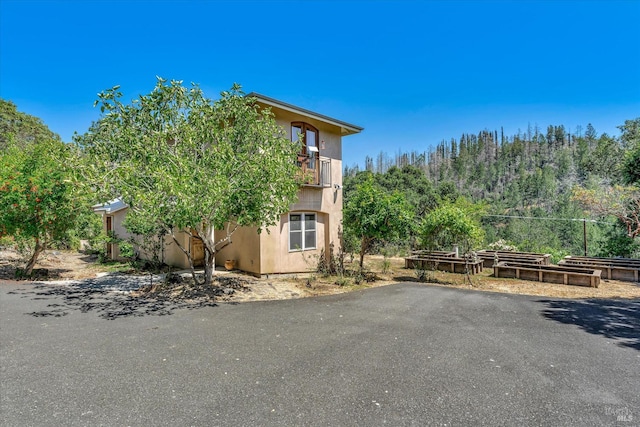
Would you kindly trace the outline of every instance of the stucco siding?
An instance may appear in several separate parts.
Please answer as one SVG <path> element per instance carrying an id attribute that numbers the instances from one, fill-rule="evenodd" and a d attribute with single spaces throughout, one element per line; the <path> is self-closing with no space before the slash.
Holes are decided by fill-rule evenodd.
<path id="1" fill-rule="evenodd" d="M 165 244 L 162 252 L 161 259 L 165 264 L 176 267 L 186 269 L 190 267 L 188 259 L 184 253 L 173 240 L 172 236 L 165 236 Z M 176 238 L 185 249 L 189 250 L 190 246 L 190 236 L 184 232 L 178 232 Z"/>
<path id="2" fill-rule="evenodd" d="M 131 235 L 124 227 L 123 223 L 126 216 L 126 209 L 109 214 L 103 214 L 103 226 L 106 233 L 107 231 L 107 217 L 111 217 L 111 230 L 115 238 L 124 240 L 129 239 Z M 120 247 L 116 244 L 111 244 L 111 259 L 116 260 L 123 259 L 120 255 Z"/>
<path id="3" fill-rule="evenodd" d="M 188 259 L 176 244 L 170 236 L 165 236 L 163 247 L 158 255 L 158 259 L 165 264 L 181 268 L 189 268 Z M 124 227 L 124 223 L 128 209 L 124 209 L 108 214 L 102 213 L 104 231 L 107 232 L 107 217 L 111 217 L 111 229 L 116 239 L 129 241 L 133 238 L 138 242 L 142 237 L 131 233 Z M 116 260 L 122 260 L 120 249 L 118 244 L 111 244 L 112 253 L 111 254 L 111 259 Z M 153 259 L 153 255 L 142 250 L 138 246 L 134 245 L 134 249 L 140 258 L 149 260 Z M 189 248 L 189 236 L 185 233 L 178 233 L 177 238 L 185 248 Z"/>
<path id="4" fill-rule="evenodd" d="M 216 265 L 224 265 L 226 260 L 236 260 L 236 268 L 253 274 L 260 275 L 261 256 L 260 251 L 260 237 L 255 227 L 241 227 L 236 230 L 232 236 L 232 243 L 225 247 L 216 254 Z M 226 232 L 221 231 L 216 231 L 215 237 L 217 241 L 223 238 Z"/>
<path id="5" fill-rule="evenodd" d="M 308 213 L 316 213 L 316 249 L 302 251 L 298 250 L 294 251 L 289 251 L 289 215 L 288 213 L 281 216 L 279 224 L 270 228 L 270 233 L 261 236 L 260 253 L 261 251 L 261 269 L 260 274 L 289 273 L 293 273 L 314 271 L 317 265 L 320 254 L 326 243 L 327 225 L 328 217 L 325 213 L 304 211 Z"/>

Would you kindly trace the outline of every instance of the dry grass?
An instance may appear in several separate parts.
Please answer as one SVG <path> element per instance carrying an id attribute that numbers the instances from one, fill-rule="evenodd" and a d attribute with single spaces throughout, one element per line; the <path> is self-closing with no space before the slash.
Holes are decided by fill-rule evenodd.
<path id="1" fill-rule="evenodd" d="M 236 293 L 233 297 L 233 301 L 245 301 L 286 299 L 335 294 L 409 281 L 418 282 L 415 270 L 404 269 L 404 259 L 398 257 L 386 258 L 374 255 L 365 257 L 365 268 L 376 276 L 376 281 L 356 284 L 353 277 L 323 276 L 317 273 L 304 273 L 296 275 L 280 276 L 252 280 L 249 291 Z M 482 291 L 564 298 L 640 298 L 640 284 L 611 280 L 602 280 L 599 288 L 593 288 L 544 283 L 492 277 L 493 270 L 489 268 L 478 275 L 471 276 L 471 285 L 465 275 L 440 272 L 431 272 L 432 281 L 424 284 L 426 286 L 445 286 Z M 51 279 L 78 279 L 96 277 L 96 273 L 125 269 L 126 265 L 118 266 L 98 264 L 97 257 L 69 251 L 48 251 L 35 267 L 49 269 Z M 14 252 L 0 251 L 0 280 L 12 279 L 15 266 L 21 263 Z M 357 271 L 357 262 L 346 264 L 347 270 Z M 243 274 L 236 275 L 240 277 L 248 277 Z M 236 273 L 221 273 L 235 275 Z"/>
<path id="2" fill-rule="evenodd" d="M 602 280 L 598 288 L 536 282 L 513 279 L 497 278 L 493 277 L 493 269 L 489 268 L 477 275 L 471 276 L 471 284 L 470 286 L 464 275 L 441 272 L 435 272 L 435 277 L 438 281 L 448 286 L 494 292 L 568 298 L 640 298 L 640 283 L 635 283 L 612 280 Z M 392 258 L 396 276 L 406 276 L 408 272 L 414 273 L 404 268 L 404 258 Z M 381 257 L 372 257 L 374 266 L 378 264 Z"/>
<path id="3" fill-rule="evenodd" d="M 606 299 L 617 298 L 633 299 L 640 298 L 640 284 L 613 280 L 602 280 L 598 288 L 545 283 L 492 277 L 493 269 L 485 269 L 481 274 L 470 276 L 471 284 L 465 275 L 442 272 L 430 272 L 431 282 L 424 282 L 425 286 L 443 286 L 482 291 L 564 298 L 602 298 Z M 300 278 L 293 280 L 297 285 L 298 289 L 302 289 L 305 295 L 322 295 L 339 293 L 371 287 L 383 286 L 405 281 L 418 281 L 414 270 L 405 269 L 403 258 L 396 257 L 388 258 L 374 255 L 365 257 L 365 269 L 374 272 L 379 279 L 372 283 L 365 283 L 358 285 L 339 286 L 335 285 L 336 277 L 320 277 L 312 281 L 311 288 L 303 288 L 307 278 Z M 386 262 L 390 263 L 388 273 L 382 273 Z M 357 266 L 348 264 L 348 268 L 355 270 Z"/>

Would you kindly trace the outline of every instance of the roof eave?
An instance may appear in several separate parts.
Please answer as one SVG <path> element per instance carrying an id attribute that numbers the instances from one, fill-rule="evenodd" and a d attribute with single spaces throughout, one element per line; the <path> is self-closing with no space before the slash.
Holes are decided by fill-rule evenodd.
<path id="1" fill-rule="evenodd" d="M 365 128 L 355 125 L 327 116 L 274 99 L 255 92 L 251 92 L 246 96 L 255 98 L 258 102 L 287 111 L 297 114 L 300 114 L 319 121 L 333 125 L 340 128 L 342 135 L 350 135 L 359 133 Z"/>
<path id="2" fill-rule="evenodd" d="M 128 205 L 118 198 L 113 200 L 106 203 L 98 204 L 92 206 L 92 210 L 96 213 L 112 214 L 128 208 Z"/>

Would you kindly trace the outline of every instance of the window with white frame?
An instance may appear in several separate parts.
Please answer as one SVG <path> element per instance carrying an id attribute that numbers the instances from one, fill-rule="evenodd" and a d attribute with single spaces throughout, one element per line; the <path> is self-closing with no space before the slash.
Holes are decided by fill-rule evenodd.
<path id="1" fill-rule="evenodd" d="M 316 213 L 289 213 L 289 251 L 300 251 L 312 249 L 316 249 Z"/>

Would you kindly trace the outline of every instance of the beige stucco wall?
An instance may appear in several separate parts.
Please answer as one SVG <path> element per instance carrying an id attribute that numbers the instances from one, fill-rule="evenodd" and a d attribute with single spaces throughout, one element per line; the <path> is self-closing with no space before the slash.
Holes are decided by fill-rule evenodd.
<path id="1" fill-rule="evenodd" d="M 286 273 L 303 272 L 314 271 L 317 266 L 321 250 L 327 246 L 328 222 L 328 215 L 320 212 L 316 212 L 316 249 L 312 250 L 298 251 L 289 251 L 289 217 L 288 213 L 281 216 L 279 224 L 270 228 L 270 233 L 261 236 L 261 274 Z"/>
<path id="2" fill-rule="evenodd" d="M 121 239 L 128 239 L 132 235 L 127 232 L 123 225 L 123 222 L 126 216 L 126 209 L 124 209 L 110 214 L 102 213 L 103 223 L 103 230 L 107 233 L 107 217 L 110 217 L 112 220 L 112 231 L 115 237 Z M 120 254 L 120 250 L 117 244 L 111 244 L 112 252 L 111 259 L 116 260 L 121 259 Z"/>
<path id="3" fill-rule="evenodd" d="M 244 228 L 236 232 L 233 239 L 233 244 L 222 250 L 217 257 L 217 264 L 221 265 L 227 259 L 236 259 L 238 268 L 258 275 L 281 273 L 305 272 L 315 269 L 321 250 L 333 242 L 336 248 L 339 244 L 338 229 L 342 219 L 342 152 L 340 131 L 338 127 L 316 120 L 286 111 L 273 108 L 277 123 L 283 128 L 288 138 L 291 138 L 291 123 L 297 121 L 307 122 L 319 130 L 319 153 L 321 157 L 331 158 L 331 176 L 332 184 L 331 188 L 302 187 L 298 194 L 298 201 L 291 206 L 291 212 L 308 212 L 317 214 L 316 234 L 316 249 L 304 251 L 289 251 L 289 218 L 288 213 L 281 215 L 279 224 L 257 235 L 254 228 Z"/>
<path id="4" fill-rule="evenodd" d="M 339 128 L 335 126 L 286 111 L 273 108 L 272 110 L 276 115 L 276 122 L 285 130 L 287 137 L 291 138 L 291 122 L 300 121 L 313 125 L 319 132 L 319 153 L 321 157 L 331 158 L 331 187 L 325 188 L 306 186 L 300 189 L 297 202 L 292 205 L 290 211 L 316 213 L 317 217 L 316 232 L 316 249 L 303 251 L 289 251 L 289 218 L 288 213 L 283 214 L 278 225 L 269 228 L 269 232 L 263 231 L 259 236 L 254 228 L 241 228 L 234 234 L 233 243 L 218 253 L 216 263 L 221 266 L 226 259 L 236 259 L 238 269 L 259 275 L 282 273 L 291 273 L 312 271 L 316 268 L 321 250 L 327 248 L 332 241 L 337 252 L 339 244 L 339 229 L 342 219 L 342 142 Z"/>
<path id="5" fill-rule="evenodd" d="M 339 235 L 339 229 L 342 223 L 342 138 L 340 134 L 340 128 L 323 122 L 288 112 L 274 109 L 277 123 L 285 129 L 287 136 L 291 139 L 291 122 L 300 121 L 308 123 L 318 129 L 320 144 L 320 157 L 326 157 L 331 159 L 331 187 L 325 188 L 306 186 L 301 188 L 298 194 L 298 201 L 291 206 L 291 212 L 316 212 L 318 220 L 316 233 L 317 249 L 302 252 L 307 260 L 315 257 L 314 268 L 317 263 L 317 258 L 322 248 L 328 248 L 332 241 L 336 252 L 340 244 Z M 279 237 L 277 244 L 267 241 L 267 235 L 262 239 L 263 245 L 270 249 L 262 251 L 264 257 L 268 252 L 275 259 L 271 262 L 263 262 L 263 274 L 276 273 L 287 273 L 309 271 L 309 265 L 304 260 L 300 252 L 289 252 L 289 218 L 286 214 L 281 217 L 281 224 L 277 229 Z M 271 248 L 278 248 L 272 252 Z"/>
<path id="6" fill-rule="evenodd" d="M 342 151 L 340 130 L 337 126 L 333 126 L 317 120 L 294 114 L 288 111 L 272 109 L 276 116 L 276 121 L 285 131 L 288 138 L 291 138 L 291 123 L 298 121 L 306 122 L 319 130 L 319 140 L 320 146 L 319 150 L 320 156 L 328 157 L 337 160 L 342 161 Z M 322 147 L 322 141 L 324 141 L 324 150 Z"/>
<path id="7" fill-rule="evenodd" d="M 165 236 L 165 242 L 161 259 L 165 264 L 176 267 L 185 269 L 189 268 L 189 263 L 187 257 L 183 252 L 176 244 L 171 236 Z M 190 246 L 190 237 L 187 233 L 181 232 L 177 233 L 176 237 L 183 247 L 189 250 Z"/>
<path id="8" fill-rule="evenodd" d="M 216 265 L 224 265 L 226 260 L 236 260 L 236 268 L 257 275 L 261 274 L 260 269 L 261 258 L 260 249 L 260 237 L 255 227 L 240 227 L 232 234 L 232 243 L 216 253 Z M 216 231 L 215 238 L 217 242 L 227 234 L 223 231 Z"/>
<path id="9" fill-rule="evenodd" d="M 181 268 L 189 268 L 189 264 L 187 258 L 170 236 L 165 236 L 164 243 L 159 259 L 166 264 Z M 107 217 L 112 217 L 112 231 L 118 239 L 128 240 L 134 235 L 128 232 L 123 224 L 126 217 L 126 213 L 128 209 L 123 209 L 110 214 L 102 213 L 103 223 L 103 229 L 107 231 Z M 178 233 L 177 238 L 186 248 L 190 247 L 189 242 L 190 236 L 185 233 Z M 116 244 L 112 244 L 112 259 L 117 260 L 121 259 L 119 246 Z M 145 253 L 138 248 L 135 248 L 141 259 L 152 259 L 152 254 Z"/>

